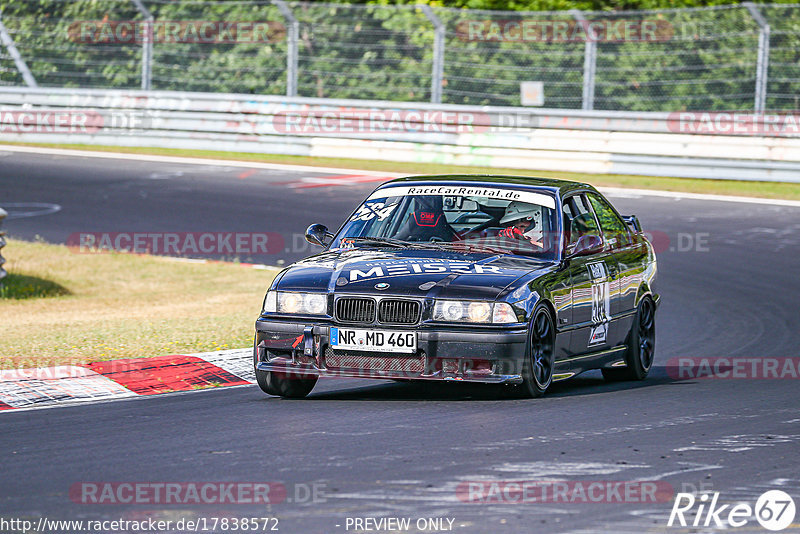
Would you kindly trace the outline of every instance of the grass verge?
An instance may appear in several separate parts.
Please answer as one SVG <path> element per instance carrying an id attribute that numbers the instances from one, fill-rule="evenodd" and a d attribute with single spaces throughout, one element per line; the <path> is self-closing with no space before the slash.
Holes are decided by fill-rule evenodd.
<path id="1" fill-rule="evenodd" d="M 178 262 L 170 258 L 119 253 L 77 254 L 64 246 L 10 239 L 3 250 L 9 275 L 5 280 L 0 295 L 0 315 L 3 319 L 0 335 L 0 369 L 82 363 L 103 360 L 191 353 L 245 347 L 251 344 L 255 321 L 266 289 L 278 269 L 258 270 L 234 264 Z"/>
<path id="2" fill-rule="evenodd" d="M 407 163 L 349 158 L 328 158 L 180 149 L 133 147 L 119 147 L 64 144 L 2 143 L 30 146 L 111 152 L 189 157 L 331 167 L 417 174 L 473 173 L 486 174 L 533 175 L 583 181 L 598 186 L 664 190 L 697 193 L 800 200 L 800 184 L 789 183 L 699 179 L 622 175 L 611 175 L 514 169 L 411 162 Z"/>

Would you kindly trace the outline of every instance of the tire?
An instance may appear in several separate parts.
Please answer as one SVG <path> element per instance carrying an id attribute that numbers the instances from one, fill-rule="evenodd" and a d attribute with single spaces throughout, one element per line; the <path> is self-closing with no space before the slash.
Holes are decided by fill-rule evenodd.
<path id="1" fill-rule="evenodd" d="M 258 385 L 262 391 L 268 395 L 275 396 L 280 396 L 280 393 L 270 385 L 267 379 L 268 372 L 262 371 L 255 369 L 256 380 Z"/>
<path id="2" fill-rule="evenodd" d="M 608 381 L 643 380 L 649 372 L 653 364 L 655 352 L 655 305 L 651 297 L 647 296 L 639 302 L 631 330 L 628 335 L 627 348 L 625 357 L 626 367 L 622 368 L 602 368 L 603 377 Z"/>
<path id="3" fill-rule="evenodd" d="M 265 394 L 287 398 L 304 398 L 309 394 L 317 382 L 317 378 L 306 379 L 297 377 L 287 376 L 285 373 L 273 371 L 262 371 L 256 370 L 255 372 L 258 385 Z"/>
<path id="4" fill-rule="evenodd" d="M 263 371 L 259 370 L 255 367 L 258 362 L 257 352 L 257 347 L 254 347 L 254 368 L 257 382 L 261 390 L 268 395 L 279 396 L 285 398 L 304 398 L 311 392 L 317 381 L 317 377 L 308 379 L 297 376 L 288 376 L 284 373 L 272 371 Z"/>
<path id="5" fill-rule="evenodd" d="M 538 398 L 544 394 L 552 382 L 555 356 L 555 328 L 552 316 L 548 308 L 543 304 L 534 310 L 529 328 L 527 348 L 522 373 L 523 383 L 513 386 L 510 391 L 513 396 L 519 398 Z"/>

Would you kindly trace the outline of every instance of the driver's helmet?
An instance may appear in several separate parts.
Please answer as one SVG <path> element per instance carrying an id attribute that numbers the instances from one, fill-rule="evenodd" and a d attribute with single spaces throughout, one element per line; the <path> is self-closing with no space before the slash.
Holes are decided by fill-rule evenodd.
<path id="1" fill-rule="evenodd" d="M 501 225 L 505 225 L 522 219 L 526 219 L 532 221 L 532 225 L 535 225 L 535 221 L 540 212 L 540 208 L 538 206 L 519 201 L 512 201 L 506 208 L 505 213 L 500 222 Z"/>

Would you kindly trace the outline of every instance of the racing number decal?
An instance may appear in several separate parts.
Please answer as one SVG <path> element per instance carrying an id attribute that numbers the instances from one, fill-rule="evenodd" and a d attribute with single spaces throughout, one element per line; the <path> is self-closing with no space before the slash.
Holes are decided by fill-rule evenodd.
<path id="1" fill-rule="evenodd" d="M 382 221 L 390 215 L 398 205 L 397 203 L 386 206 L 384 202 L 376 202 L 372 203 L 364 203 L 350 219 L 351 222 L 358 221 L 367 221 L 377 217 L 379 221 Z"/>
<path id="2" fill-rule="evenodd" d="M 596 324 L 607 322 L 610 318 L 610 307 L 609 284 L 608 280 L 601 282 L 594 282 L 592 285 L 592 322 Z"/>
<path id="3" fill-rule="evenodd" d="M 607 268 L 605 262 L 599 262 L 586 265 L 592 280 L 591 291 L 592 312 L 591 320 L 594 325 L 590 331 L 589 346 L 605 342 L 608 330 L 608 324 L 611 318 L 610 311 L 610 287 Z"/>
<path id="4" fill-rule="evenodd" d="M 587 266 L 590 275 L 593 280 L 601 280 L 607 278 L 607 271 L 605 262 L 599 262 L 587 264 Z"/>

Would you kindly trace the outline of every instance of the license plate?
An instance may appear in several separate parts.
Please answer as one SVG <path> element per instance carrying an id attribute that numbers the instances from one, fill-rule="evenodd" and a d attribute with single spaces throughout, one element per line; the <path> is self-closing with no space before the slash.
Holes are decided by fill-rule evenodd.
<path id="1" fill-rule="evenodd" d="M 332 327 L 330 331 L 330 343 L 333 348 L 344 350 L 352 350 L 374 352 L 416 353 L 417 339 L 416 332 L 407 332 L 353 329 Z"/>

